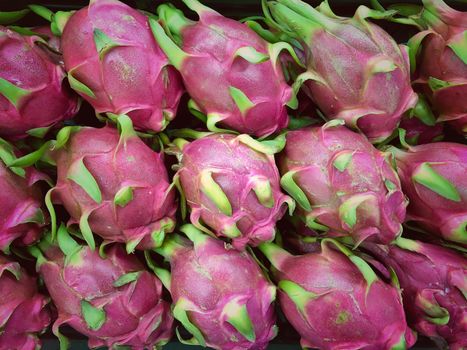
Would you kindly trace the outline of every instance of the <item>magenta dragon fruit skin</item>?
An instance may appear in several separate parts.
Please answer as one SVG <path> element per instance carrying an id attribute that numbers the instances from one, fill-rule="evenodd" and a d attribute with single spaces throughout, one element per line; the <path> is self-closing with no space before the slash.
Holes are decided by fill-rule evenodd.
<path id="1" fill-rule="evenodd" d="M 89 348 L 105 346 L 115 349 L 119 346 L 127 346 L 137 350 L 151 349 L 156 346 L 166 344 L 173 334 L 173 318 L 170 312 L 170 304 L 162 299 L 162 284 L 158 278 L 148 271 L 144 267 L 135 256 L 126 254 L 122 246 L 116 244 L 106 249 L 104 257 L 87 246 L 80 245 L 69 235 L 64 226 L 61 226 L 57 235 L 59 247 L 50 244 L 50 238 L 39 245 L 44 252 L 36 251 L 38 269 L 43 279 L 58 313 L 58 317 L 53 325 L 53 332 L 64 346 L 67 342 L 60 333 L 60 326 L 67 325 L 88 337 Z"/>
<path id="2" fill-rule="evenodd" d="M 28 245 L 39 239 L 46 223 L 44 212 L 42 208 L 43 200 L 42 192 L 37 182 L 47 178 L 32 167 L 21 168 L 15 167 L 9 167 L 11 161 L 15 160 L 14 148 L 0 138 L 0 245 L 0 250 L 7 253 L 11 244 Z"/>
<path id="3" fill-rule="evenodd" d="M 52 56 L 47 53 L 46 42 L 38 36 L 23 36 L 7 28 L 0 26 L 0 135 L 13 140 L 31 135 L 41 135 L 49 128 L 59 122 L 73 117 L 77 112 L 79 108 L 78 96 L 72 93 L 64 80 L 66 76 L 64 69 Z"/>
<path id="4" fill-rule="evenodd" d="M 391 135 L 398 125 L 402 115 L 405 111 L 415 106 L 417 98 L 410 84 L 410 76 L 408 52 L 405 46 L 396 44 L 392 37 L 381 28 L 367 21 L 367 17 L 377 16 L 375 12 L 363 6 L 359 7 L 353 18 L 337 17 L 325 2 L 320 6 L 319 11 L 299 0 L 279 0 L 268 2 L 269 8 L 265 14 L 272 15 L 283 29 L 301 39 L 307 50 L 307 71 L 297 78 L 297 84 L 305 83 L 314 101 L 328 118 L 345 120 L 347 126 L 362 131 L 373 144 L 382 141 Z"/>
<path id="5" fill-rule="evenodd" d="M 118 120 L 121 131 L 109 126 L 103 128 L 79 127 L 70 127 L 61 131 L 57 137 L 61 145 L 53 151 L 57 167 L 57 184 L 52 190 L 52 198 L 54 202 L 63 204 L 71 217 L 70 223 L 78 223 L 87 242 L 93 247 L 94 243 L 92 232 L 102 237 L 104 241 L 126 243 L 128 252 L 132 252 L 135 247 L 139 249 L 150 249 L 161 244 L 166 233 L 173 231 L 176 208 L 175 193 L 169 187 L 168 175 L 163 160 L 163 154 L 155 152 L 138 137 L 132 128 L 130 118 L 121 115 Z"/>
<path id="6" fill-rule="evenodd" d="M 429 144 L 410 147 L 406 152 L 397 149 L 393 149 L 396 158 L 397 166 L 403 189 L 409 200 L 409 205 L 407 209 L 407 220 L 416 222 L 434 234 L 451 241 L 467 244 L 467 145 L 443 142 Z"/>
<path id="7" fill-rule="evenodd" d="M 400 181 L 390 162 L 390 154 L 385 154 L 374 148 L 364 136 L 356 133 L 339 124 L 339 121 L 331 121 L 321 127 L 312 127 L 289 132 L 285 149 L 280 155 L 281 185 L 299 204 L 300 214 L 309 227 L 331 236 L 350 235 L 356 245 L 367 239 L 371 241 L 388 244 L 403 232 L 401 224 L 404 220 L 407 202 L 401 190 Z"/>
<path id="8" fill-rule="evenodd" d="M 168 35 L 155 20 L 150 20 L 154 35 L 174 66 L 179 70 L 183 78 L 186 88 L 192 99 L 190 106 L 199 113 L 204 113 L 208 129 L 212 131 L 220 131 L 216 124 L 238 132 L 263 137 L 284 129 L 288 123 L 286 105 L 294 106 L 296 102 L 292 89 L 286 84 L 279 57 L 281 50 L 286 48 L 295 55 L 292 48 L 285 43 L 269 44 L 245 24 L 225 17 L 195 0 L 182 0 L 185 4 L 199 15 L 199 22 L 188 20 L 182 12 L 169 5 L 160 5 L 157 12 Z"/>
<path id="9" fill-rule="evenodd" d="M 246 252 L 240 252 L 221 241 L 204 234 L 191 225 L 185 225 L 180 229 L 187 234 L 191 242 L 178 236 L 170 236 L 161 248 L 155 249 L 170 262 L 171 273 L 161 268 L 154 269 L 170 292 L 174 303 L 173 314 L 194 338 L 186 341 L 180 338 L 182 342 L 199 345 L 221 350 L 236 350 L 249 349 L 266 350 L 269 341 L 275 337 L 277 333 L 275 322 L 274 302 L 277 290 L 267 279 L 253 257 Z"/>
<path id="10" fill-rule="evenodd" d="M 244 134 L 239 136 L 228 134 L 212 134 L 183 145 L 180 166 L 177 174 L 182 190 L 191 209 L 190 219 L 193 224 L 204 231 L 211 230 L 217 235 L 230 238 L 234 246 L 239 249 L 244 249 L 246 244 L 255 245 L 265 241 L 270 241 L 274 239 L 276 222 L 282 217 L 286 210 L 286 202 L 293 211 L 294 204 L 291 198 L 281 192 L 279 181 L 279 173 L 275 163 L 273 155 L 264 153 L 270 151 L 261 148 L 262 144 Z"/>
<path id="11" fill-rule="evenodd" d="M 61 43 L 65 65 L 72 87 L 93 106 L 97 113 L 127 114 L 132 120 L 136 129 L 155 132 L 162 131 L 175 116 L 180 98 L 183 92 L 181 80 L 177 71 L 169 65 L 167 58 L 154 40 L 150 30 L 147 16 L 117 0 L 91 0 L 89 5 L 74 13 L 67 22 L 62 32 Z"/>
<path id="12" fill-rule="evenodd" d="M 325 239 L 322 243 L 320 252 L 294 256 L 273 243 L 266 243 L 259 246 L 274 266 L 274 276 L 279 288 L 279 302 L 286 317 L 301 336 L 301 345 L 306 348 L 364 350 L 403 349 L 410 348 L 415 342 L 415 336 L 407 326 L 399 290 L 379 279 L 368 264 L 349 250 L 331 239 Z"/>
<path id="13" fill-rule="evenodd" d="M 46 297 L 38 293 L 36 283 L 36 279 L 28 275 L 24 269 L 16 262 L 10 260 L 0 254 L 0 324 L 1 328 L 0 337 L 0 350 L 32 350 L 40 348 L 41 343 L 38 336 L 44 332 L 50 323 L 50 315 L 46 305 L 49 303 Z"/>
<path id="14" fill-rule="evenodd" d="M 426 23 L 428 29 L 417 34 L 409 41 L 412 55 L 412 64 L 415 69 L 415 84 L 421 87 L 425 94 L 430 97 L 434 107 L 440 114 L 439 121 L 447 121 L 463 134 L 467 134 L 467 102 L 464 98 L 467 94 L 467 43 L 465 38 L 467 27 L 467 12 L 462 12 L 451 8 L 441 0 L 423 0 L 424 8 L 421 17 Z"/>
<path id="15" fill-rule="evenodd" d="M 371 245 L 364 246 L 380 260 L 395 271 L 399 279 L 409 324 L 422 335 L 429 337 L 438 342 L 442 339 L 449 344 L 449 349 L 458 350 L 467 348 L 467 285 L 466 281 L 467 271 L 467 260 L 465 255 L 441 246 L 418 241 L 399 238 L 396 245 L 385 246 Z"/>

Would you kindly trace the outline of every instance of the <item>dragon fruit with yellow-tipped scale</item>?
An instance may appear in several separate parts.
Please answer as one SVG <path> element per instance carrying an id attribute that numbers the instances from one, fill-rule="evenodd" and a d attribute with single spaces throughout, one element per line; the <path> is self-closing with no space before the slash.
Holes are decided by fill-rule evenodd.
<path id="1" fill-rule="evenodd" d="M 245 24 L 225 17 L 195 0 L 182 0 L 186 5 L 200 16 L 198 22 L 187 19 L 181 11 L 168 4 L 159 6 L 158 14 L 164 28 L 155 20 L 150 19 L 152 30 L 159 44 L 168 56 L 170 61 L 181 73 L 187 90 L 191 97 L 190 108 L 197 114 L 204 114 L 208 129 L 212 131 L 221 131 L 215 124 L 219 123 L 222 127 L 258 137 L 263 137 L 284 129 L 288 123 L 286 104 L 295 107 L 296 99 L 291 88 L 286 84 L 279 57 L 281 51 L 286 49 L 299 61 L 291 46 L 283 42 L 269 44 Z"/>
<path id="2" fill-rule="evenodd" d="M 0 203 L 0 250 L 8 253 L 11 244 L 28 245 L 39 239 L 46 225 L 46 216 L 43 209 L 43 195 L 40 187 L 37 182 L 41 180 L 47 180 L 46 176 L 39 172 L 33 167 L 11 167 L 12 162 L 16 160 L 15 149 L 8 143 L 0 138 Z"/>
<path id="3" fill-rule="evenodd" d="M 279 138 L 274 141 L 259 142 L 244 134 L 238 136 L 230 134 L 212 134 L 200 138 L 189 143 L 181 143 L 179 170 L 176 175 L 183 193 L 191 210 L 190 219 L 193 224 L 204 231 L 212 231 L 218 236 L 230 238 L 235 248 L 242 249 L 248 244 L 253 246 L 265 241 L 273 241 L 275 234 L 275 225 L 285 212 L 285 203 L 293 210 L 294 204 L 291 198 L 282 193 L 279 184 L 279 173 L 275 163 L 273 153 L 283 146 L 283 138 Z"/>
<path id="4" fill-rule="evenodd" d="M 140 12 L 117 0 L 91 0 L 89 5 L 73 13 L 68 14 L 68 19 L 62 12 L 55 16 L 55 28 L 62 29 L 61 38 L 61 47 L 66 68 L 71 86 L 86 100 L 93 106 L 97 113 L 126 114 L 132 119 L 136 129 L 155 132 L 162 131 L 175 116 L 183 88 L 178 72 L 170 66 L 166 56 L 154 40 L 150 30 L 147 16 Z"/>
<path id="5" fill-rule="evenodd" d="M 35 35 L 21 35 L 0 25 L 0 136 L 12 139 L 24 138 L 29 135 L 42 136 L 52 126 L 75 115 L 79 108 L 78 96 L 73 93 L 66 82 L 66 74 L 61 64 L 53 58 L 54 54 L 49 52 L 46 41 Z"/>
<path id="6" fill-rule="evenodd" d="M 52 244 L 51 237 L 47 236 L 38 246 L 30 251 L 37 257 L 37 268 L 58 311 L 58 316 L 53 325 L 53 333 L 59 338 L 62 348 L 66 348 L 67 340 L 60 332 L 61 325 L 68 325 L 88 337 L 89 348 L 105 346 L 115 350 L 120 346 L 127 346 L 137 350 L 151 349 L 167 343 L 173 334 L 173 318 L 170 312 L 170 304 L 162 299 L 162 284 L 158 278 L 144 268 L 136 256 L 127 254 L 121 245 L 115 244 L 100 253 L 85 245 L 81 245 L 71 237 L 63 225 L 58 230 L 57 239 L 58 245 Z"/>
<path id="7" fill-rule="evenodd" d="M 314 348 L 326 350 L 338 349 L 401 350 L 410 348 L 415 342 L 416 338 L 407 325 L 399 289 L 383 282 L 366 262 L 346 248 L 331 239 L 324 239 L 321 244 L 321 251 L 295 256 L 272 243 L 265 243 L 258 246 L 274 267 L 273 274 L 278 286 L 280 307 L 288 320 L 301 336 L 301 345 L 305 348 Z"/>
<path id="8" fill-rule="evenodd" d="M 0 337 L 0 350 L 30 350 L 40 348 L 41 343 L 38 336 L 44 332 L 52 319 L 47 308 L 48 301 L 46 297 L 37 292 L 36 278 L 29 276 L 25 270 L 16 262 L 9 260 L 0 253 L 0 324 L 1 328 Z"/>
<path id="9" fill-rule="evenodd" d="M 110 126 L 102 128 L 80 127 L 67 127 L 61 130 L 52 151 L 57 167 L 57 184 L 50 192 L 53 201 L 64 205 L 71 217 L 70 223 L 77 223 L 90 247 L 94 247 L 93 232 L 108 242 L 118 242 L 126 244 L 129 253 L 136 249 L 150 249 L 161 244 L 167 232 L 171 232 L 175 224 L 174 218 L 176 210 L 175 195 L 170 187 L 162 153 L 155 152 L 138 137 L 132 127 L 131 120 L 126 116 L 118 116 L 120 131 Z"/>
<path id="10" fill-rule="evenodd" d="M 276 336 L 277 330 L 275 323 L 274 301 L 276 294 L 276 288 L 265 276 L 254 258 L 248 252 L 240 252 L 221 241 L 204 234 L 191 225 L 186 225 L 181 228 L 190 240 L 175 235 L 168 238 L 162 247 L 155 249 L 170 262 L 171 272 L 158 267 L 152 267 L 170 292 L 174 304 L 173 313 L 193 338 L 185 341 L 177 334 L 182 342 L 193 345 L 195 344 L 221 350 L 233 350 L 252 349 L 265 350 L 270 340 Z"/>
<path id="11" fill-rule="evenodd" d="M 405 218 L 407 202 L 401 190 L 400 181 L 390 162 L 391 154 L 379 151 L 362 135 L 354 132 L 341 125 L 343 122 L 334 120 L 321 127 L 311 127 L 289 132 L 285 149 L 280 155 L 279 166 L 282 175 L 281 185 L 297 202 L 300 210 L 299 214 L 310 228 L 331 236 L 350 236 L 356 245 L 367 239 L 374 242 L 389 244 L 402 233 L 402 223 Z"/>
<path id="12" fill-rule="evenodd" d="M 467 315 L 467 285 L 466 281 L 467 271 L 467 260 L 462 253 L 441 246 L 403 238 L 399 238 L 394 245 L 384 246 L 365 243 L 364 247 L 385 264 L 396 272 L 402 289 L 402 294 L 409 324 L 422 335 L 429 337 L 438 342 L 449 343 L 449 349 L 461 350 L 467 346 L 467 326 L 465 322 Z"/>
<path id="13" fill-rule="evenodd" d="M 407 151 L 392 148 L 396 160 L 397 166 L 403 189 L 409 200 L 409 205 L 407 209 L 407 220 L 415 222 L 432 233 L 450 241 L 467 244 L 467 146 L 462 144 L 443 142 L 434 143 L 410 147 Z"/>
<path id="14" fill-rule="evenodd" d="M 416 78 L 414 83 L 422 88 L 423 92 L 429 96 L 435 108 L 440 115 L 439 120 L 450 122 L 460 133 L 467 134 L 467 102 L 465 98 L 467 94 L 467 12 L 458 11 L 450 7 L 441 0 L 423 0 L 424 7 L 417 22 L 422 23 L 427 29 L 422 31 L 409 40 L 409 45 L 411 49 L 411 62 Z"/>
<path id="15" fill-rule="evenodd" d="M 305 83 L 314 101 L 328 118 L 344 120 L 348 126 L 361 131 L 374 143 L 381 142 L 390 136 L 397 127 L 404 112 L 415 106 L 417 98 L 410 84 L 409 58 L 406 46 L 396 44 L 392 37 L 378 26 L 366 20 L 368 18 L 384 18 L 390 14 L 368 9 L 364 6 L 360 6 L 353 18 L 340 17 L 334 14 L 325 1 L 317 9 L 299 0 L 269 1 L 265 7 L 265 15 L 273 21 L 278 27 L 302 41 L 305 48 L 307 71 L 297 78 L 296 87 Z"/>

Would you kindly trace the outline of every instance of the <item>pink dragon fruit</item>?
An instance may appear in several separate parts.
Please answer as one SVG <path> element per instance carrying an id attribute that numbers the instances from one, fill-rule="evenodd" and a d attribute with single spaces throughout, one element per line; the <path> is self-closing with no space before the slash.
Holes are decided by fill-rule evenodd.
<path id="1" fill-rule="evenodd" d="M 282 310 L 289 321 L 302 337 L 301 344 L 303 348 L 336 349 L 407 349 L 415 343 L 415 336 L 407 326 L 401 298 L 398 289 L 383 282 L 366 262 L 333 240 L 325 238 L 321 245 L 321 252 L 307 254 L 299 256 L 294 256 L 273 243 L 264 243 L 259 247 L 271 262 L 275 269 L 274 275 L 279 287 L 279 300 Z M 338 249 L 332 249 L 332 245 Z"/>
<path id="2" fill-rule="evenodd" d="M 243 133 L 263 137 L 284 129 L 288 123 L 286 104 L 295 107 L 296 100 L 292 90 L 286 83 L 281 68 L 279 53 L 286 48 L 295 58 L 296 55 L 291 46 L 283 42 L 269 44 L 245 24 L 224 17 L 215 11 L 202 5 L 196 0 L 182 0 L 185 4 L 199 15 L 199 21 L 195 22 L 186 18 L 181 11 L 170 5 L 161 5 L 158 9 L 159 17 L 168 33 L 168 36 L 157 22 L 151 18 L 150 22 L 155 37 L 173 65 L 180 71 L 187 89 L 192 99 L 190 106 L 195 113 L 202 114 L 207 123 L 208 130 L 221 131 L 215 124 L 219 123 L 225 127 Z"/>
<path id="3" fill-rule="evenodd" d="M 91 0 L 89 5 L 72 14 L 64 26 L 61 39 L 63 55 L 71 86 L 94 107 L 97 113 L 128 114 L 137 129 L 157 132 L 163 130 L 175 116 L 179 101 L 183 90 L 178 72 L 172 67 L 168 66 L 168 61 L 152 36 L 147 17 L 138 11 L 117 0 Z"/>
<path id="4" fill-rule="evenodd" d="M 467 259 L 459 253 L 441 246 L 402 238 L 398 238 L 396 245 L 382 246 L 366 244 L 365 248 L 369 249 L 375 256 L 395 271 L 400 281 L 408 322 L 422 335 L 430 337 L 439 343 L 441 339 L 449 344 L 449 349 L 458 350 L 467 348 L 467 326 L 466 322 L 467 316 L 467 286 L 466 282 L 467 270 Z"/>
<path id="5" fill-rule="evenodd" d="M 12 139 L 22 138 L 28 135 L 41 136 L 52 126 L 63 120 L 73 117 L 79 109 L 78 97 L 73 94 L 65 82 L 66 75 L 62 67 L 48 52 L 47 43 L 38 36 L 23 36 L 0 25 L 0 135 Z"/>
<path id="6" fill-rule="evenodd" d="M 342 121 L 333 120 L 321 127 L 312 127 L 287 133 L 287 144 L 280 157 L 281 185 L 299 204 L 302 216 L 308 227 L 332 235 L 350 235 L 357 245 L 366 239 L 387 245 L 403 232 L 401 224 L 405 218 L 406 201 L 397 175 L 390 162 L 390 154 L 383 153 L 374 148 L 364 136 L 349 130 L 342 125 Z"/>
<path id="7" fill-rule="evenodd" d="M 290 197 L 283 194 L 280 189 L 279 174 L 272 154 L 284 145 L 278 145 L 266 144 L 272 141 L 259 142 L 244 134 L 237 136 L 229 134 L 213 134 L 198 139 L 190 143 L 184 143 L 179 157 L 181 161 L 176 177 L 179 179 L 182 191 L 191 209 L 190 220 L 195 226 L 204 231 L 209 232 L 211 228 L 216 235 L 230 238 L 237 249 L 243 249 L 246 244 L 256 245 L 262 242 L 273 240 L 275 235 L 275 225 L 285 212 L 285 203 L 289 204 L 289 209 L 293 211 L 294 204 Z"/>
<path id="8" fill-rule="evenodd" d="M 180 229 L 186 233 L 192 243 L 178 236 L 168 238 L 162 247 L 156 250 L 170 261 L 171 273 L 158 267 L 152 267 L 170 292 L 174 303 L 173 314 L 194 338 L 184 341 L 178 334 L 180 341 L 190 344 L 196 344 L 222 350 L 266 349 L 268 342 L 276 336 L 274 304 L 276 289 L 266 278 L 253 257 L 246 253 L 231 248 L 223 242 L 204 234 L 191 225 L 185 225 Z"/>
<path id="9" fill-rule="evenodd" d="M 57 165 L 57 184 L 51 191 L 54 202 L 63 204 L 71 217 L 70 223 L 78 223 L 85 239 L 91 247 L 95 247 L 92 231 L 108 242 L 117 242 L 126 243 L 128 253 L 135 249 L 149 249 L 160 245 L 166 233 L 173 231 L 176 208 L 174 191 L 171 190 L 162 154 L 153 151 L 136 135 L 127 116 L 120 116 L 118 120 L 120 131 L 109 126 L 100 129 L 88 127 L 67 127 L 61 130 L 57 137 L 57 142 L 53 148 L 53 155 Z"/>
<path id="10" fill-rule="evenodd" d="M 32 167 L 21 168 L 19 167 L 10 167 L 10 164 L 16 159 L 13 147 L 0 138 L 0 245 L 0 251 L 8 252 L 9 248 L 12 243 L 18 243 L 22 245 L 27 245 L 32 243 L 40 237 L 46 222 L 44 213 L 42 209 L 43 198 L 41 190 L 37 182 L 46 179 L 45 175 L 40 173 Z"/>
<path id="11" fill-rule="evenodd" d="M 397 166 L 403 189 L 409 200 L 409 205 L 407 209 L 407 220 L 416 222 L 431 232 L 448 240 L 467 244 L 467 146 L 461 144 L 441 142 L 410 147 L 407 152 L 393 148 L 393 152 L 396 158 Z"/>
<path id="12" fill-rule="evenodd" d="M 420 17 L 428 29 L 417 34 L 408 42 L 411 49 L 411 56 L 412 69 L 416 68 L 415 75 L 417 79 L 414 84 L 420 85 L 425 93 L 430 97 L 435 108 L 440 114 L 439 121 L 448 121 L 463 133 L 467 135 L 467 102 L 464 98 L 467 94 L 467 43 L 466 39 L 467 23 L 467 12 L 456 11 L 441 0 L 423 0 L 424 8 Z"/>
<path id="13" fill-rule="evenodd" d="M 46 307 L 48 300 L 42 295 L 37 292 L 36 279 L 28 275 L 24 269 L 16 262 L 10 261 L 0 253 L 0 325 L 1 329 L 0 336 L 0 350 L 31 350 L 40 348 L 40 342 L 38 335 L 45 331 L 50 322 L 50 317 L 48 309 Z"/>
<path id="14" fill-rule="evenodd" d="M 278 21 L 277 26 L 281 27 L 288 33 L 302 40 L 307 48 L 307 71 L 297 78 L 297 88 L 304 82 L 311 93 L 311 97 L 328 118 L 344 120 L 349 127 L 360 130 L 374 143 L 382 141 L 391 135 L 399 123 L 403 112 L 415 106 L 417 98 L 411 87 L 407 48 L 402 45 L 397 45 L 390 35 L 379 27 L 365 20 L 369 17 L 377 18 L 387 16 L 385 14 L 360 6 L 353 18 L 337 17 L 324 1 L 318 10 L 299 0 L 279 0 L 269 2 L 265 9 L 265 15 L 273 21 L 271 15 Z"/>
<path id="15" fill-rule="evenodd" d="M 161 299 L 162 293 L 162 283 L 153 274 L 146 270 L 135 256 L 127 255 L 121 245 L 113 245 L 107 249 L 103 258 L 99 253 L 77 243 L 68 233 L 63 224 L 58 231 L 58 247 L 51 244 L 51 236 L 39 244 L 40 250 L 36 249 L 32 252 L 37 258 L 37 267 L 44 281 L 58 312 L 58 317 L 53 326 L 52 331 L 59 339 L 63 347 L 67 342 L 60 332 L 59 327 L 66 324 L 89 338 L 88 344 L 90 348 L 105 346 L 115 349 L 119 346 L 127 346 L 137 350 L 152 349 L 169 341 L 173 331 L 173 319 L 170 312 L 170 304 Z"/>

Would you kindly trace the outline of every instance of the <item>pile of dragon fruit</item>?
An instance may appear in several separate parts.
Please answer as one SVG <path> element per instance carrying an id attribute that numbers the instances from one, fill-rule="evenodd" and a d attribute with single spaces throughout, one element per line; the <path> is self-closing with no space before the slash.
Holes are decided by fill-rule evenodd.
<path id="1" fill-rule="evenodd" d="M 420 4 L 384 6 L 373 0 L 372 7 L 358 6 L 352 18 L 337 15 L 326 0 L 314 7 L 300 0 L 262 0 L 262 14 L 240 20 L 230 19 L 195 0 L 183 0 L 183 10 L 167 2 L 149 11 L 133 8 L 117 0 L 90 0 L 89 6 L 70 12 L 51 10 L 38 5 L 12 12 L 0 12 L 0 341 L 0 350 L 33 350 L 41 347 L 44 339 L 58 338 L 61 350 L 66 350 L 79 332 L 92 348 L 158 349 L 171 341 L 223 350 L 266 349 L 270 343 L 292 338 L 304 348 L 338 350 L 403 350 L 415 346 L 417 339 L 442 349 L 467 350 L 467 76 L 467 13 L 449 6 L 441 0 L 422 0 Z M 408 40 L 396 40 L 382 27 L 412 34 Z M 44 26 L 24 27 L 24 19 L 35 17 Z"/>

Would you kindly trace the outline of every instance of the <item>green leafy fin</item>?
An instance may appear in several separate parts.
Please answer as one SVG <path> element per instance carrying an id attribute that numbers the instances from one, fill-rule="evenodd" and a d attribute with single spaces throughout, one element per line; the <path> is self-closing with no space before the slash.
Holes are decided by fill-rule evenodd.
<path id="1" fill-rule="evenodd" d="M 110 38 L 102 31 L 99 29 L 94 29 L 93 35 L 94 41 L 97 51 L 99 55 L 99 59 L 102 60 L 107 53 L 114 48 L 120 46 L 119 44 L 115 42 Z"/>
<path id="2" fill-rule="evenodd" d="M 243 91 L 235 87 L 231 86 L 229 88 L 230 94 L 235 103 L 242 114 L 243 115 L 245 115 L 249 110 L 255 106 L 255 105 L 246 95 Z"/>
<path id="3" fill-rule="evenodd" d="M 467 30 L 463 30 L 465 31 L 461 34 L 458 34 L 455 39 L 456 40 L 451 40 L 449 44 L 448 45 L 454 52 L 463 62 L 466 66 L 467 64 Z"/>
<path id="4" fill-rule="evenodd" d="M 254 47 L 250 46 L 245 46 L 240 48 L 235 52 L 234 56 L 237 57 L 241 57 L 247 61 L 251 63 L 256 64 L 264 62 L 268 60 L 269 56 L 266 54 L 257 51 Z"/>
<path id="5" fill-rule="evenodd" d="M 0 78 L 0 94 L 4 96 L 16 109 L 19 109 L 21 100 L 26 96 L 30 95 L 32 93 L 31 92 L 25 89 L 23 89 L 2 78 Z"/>
<path id="6" fill-rule="evenodd" d="M 77 92 L 87 96 L 93 99 L 97 98 L 96 97 L 93 91 L 87 86 L 74 77 L 72 71 L 70 71 L 67 76 L 69 84 L 70 84 L 71 88 Z"/>
<path id="7" fill-rule="evenodd" d="M 286 293 L 288 297 L 292 300 L 302 315 L 302 316 L 306 318 L 306 306 L 309 301 L 318 297 L 318 295 L 314 293 L 310 292 L 306 290 L 296 283 L 288 280 L 281 280 L 278 285 L 279 289 L 280 289 Z"/>
<path id="8" fill-rule="evenodd" d="M 347 168 L 351 161 L 353 156 L 352 152 L 345 152 L 347 153 L 342 153 L 337 156 L 334 160 L 333 162 L 333 166 L 341 172 L 345 171 L 346 167 Z"/>
<path id="9" fill-rule="evenodd" d="M 81 300 L 81 312 L 86 323 L 89 329 L 96 331 L 102 327 L 106 320 L 106 315 L 105 311 L 92 305 L 86 300 Z"/>
<path id="10" fill-rule="evenodd" d="M 133 188 L 130 186 L 125 186 L 120 189 L 115 195 L 114 200 L 114 204 L 121 207 L 125 207 L 133 198 Z"/>
<path id="11" fill-rule="evenodd" d="M 224 307 L 222 313 L 226 320 L 231 325 L 250 342 L 254 342 L 256 338 L 254 327 L 250 317 L 249 316 L 246 304 L 241 304 L 237 298 L 236 298 L 229 301 Z"/>
<path id="12" fill-rule="evenodd" d="M 123 286 L 129 283 L 131 283 L 137 280 L 141 274 L 141 271 L 134 271 L 136 272 L 131 272 L 121 275 L 118 279 L 114 281 L 113 286 L 118 288 L 119 287 Z"/>
<path id="13" fill-rule="evenodd" d="M 84 239 L 87 243 L 91 250 L 95 250 L 95 241 L 88 221 L 89 217 L 92 212 L 93 211 L 87 211 L 89 212 L 82 213 L 82 214 L 79 221 L 79 226 Z"/>
<path id="14" fill-rule="evenodd" d="M 162 27 L 155 19 L 149 18 L 149 21 L 152 32 L 156 40 L 169 59 L 171 64 L 176 68 L 180 70 L 185 60 L 189 55 L 177 46 L 168 35 L 167 35 Z"/>
<path id="15" fill-rule="evenodd" d="M 84 163 L 84 159 L 80 158 L 72 164 L 67 174 L 67 178 L 71 180 L 80 186 L 96 203 L 100 204 L 102 201 L 102 195 L 98 185 L 95 179 L 86 167 Z"/>
<path id="16" fill-rule="evenodd" d="M 58 230 L 57 236 L 57 240 L 61 251 L 67 256 L 70 256 L 74 254 L 81 247 L 71 236 L 68 232 L 67 229 L 64 224 L 61 224 Z"/>
<path id="17" fill-rule="evenodd" d="M 190 320 L 187 311 L 192 307 L 191 302 L 184 298 L 180 298 L 175 304 L 173 310 L 173 314 L 176 319 L 181 322 L 183 326 L 187 331 L 191 333 L 198 343 L 198 344 L 204 347 L 206 346 L 204 337 L 201 332 Z"/>
<path id="18" fill-rule="evenodd" d="M 283 175 L 280 181 L 281 187 L 306 211 L 310 211 L 312 208 L 310 203 L 306 195 L 303 191 L 297 184 L 293 178 L 297 171 L 289 171 Z"/>
<path id="19" fill-rule="evenodd" d="M 228 216 L 232 216 L 232 207 L 229 200 L 227 196 L 219 185 L 215 181 L 212 176 L 212 172 L 208 170 L 203 170 L 200 175 L 200 188 L 203 193 L 215 204 L 219 211 Z"/>
<path id="20" fill-rule="evenodd" d="M 459 193 L 455 186 L 448 180 L 444 177 L 435 171 L 428 162 L 426 162 L 421 164 L 413 174 L 412 179 L 416 182 L 422 185 L 441 196 L 452 201 L 456 202 L 460 202 L 461 198 Z"/>
<path id="21" fill-rule="evenodd" d="M 267 208 L 271 208 L 274 207 L 274 197 L 273 193 L 269 179 L 257 176 L 252 179 L 253 183 L 253 190 L 255 193 L 258 200 L 261 204 Z"/>

